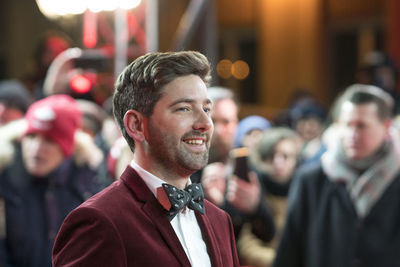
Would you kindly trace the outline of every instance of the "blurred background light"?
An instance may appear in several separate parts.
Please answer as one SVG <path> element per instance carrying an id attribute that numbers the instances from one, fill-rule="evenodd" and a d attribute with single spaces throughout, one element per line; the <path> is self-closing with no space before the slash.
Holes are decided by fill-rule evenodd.
<path id="1" fill-rule="evenodd" d="M 236 79 L 241 80 L 246 79 L 248 76 L 250 71 L 249 66 L 245 61 L 241 60 L 238 60 L 234 62 L 232 66 L 232 74 Z"/>
<path id="2" fill-rule="evenodd" d="M 36 0 L 36 1 L 41 12 L 48 17 L 53 18 L 55 17 L 68 15 L 75 14 L 79 14 L 83 13 L 86 9 L 85 1 L 79 0 L 71 0 L 67 1 L 63 0 Z"/>
<path id="3" fill-rule="evenodd" d="M 141 0 L 120 0 L 119 2 L 119 4 L 120 2 L 119 7 L 123 9 L 132 9 L 138 6 L 141 2 Z"/>
<path id="4" fill-rule="evenodd" d="M 131 9 L 137 7 L 141 2 L 141 0 L 36 0 L 38 6 L 42 13 L 48 17 L 53 18 L 61 16 L 80 14 L 84 13 L 88 9 L 93 12 L 110 11 L 116 10 L 118 8 L 127 9 Z"/>
<path id="5" fill-rule="evenodd" d="M 220 61 L 219 61 L 217 65 L 217 72 L 220 77 L 226 79 L 230 78 L 232 75 L 232 63 L 230 60 L 224 59 Z"/>
<path id="6" fill-rule="evenodd" d="M 92 83 L 89 78 L 81 74 L 77 74 L 71 78 L 70 81 L 70 86 L 73 92 L 80 93 L 78 94 L 83 94 L 87 93 L 91 90 L 92 86 Z"/>
<path id="7" fill-rule="evenodd" d="M 118 8 L 119 1 L 109 0 L 87 0 L 87 6 L 90 11 L 95 12 L 106 11 L 110 11 L 114 10 Z"/>

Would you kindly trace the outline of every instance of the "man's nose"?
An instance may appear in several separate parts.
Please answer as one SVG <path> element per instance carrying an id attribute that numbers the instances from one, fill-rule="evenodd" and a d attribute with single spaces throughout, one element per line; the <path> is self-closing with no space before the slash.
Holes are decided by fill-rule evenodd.
<path id="1" fill-rule="evenodd" d="M 205 132 L 208 131 L 213 128 L 213 123 L 210 117 L 206 112 L 202 111 L 201 113 L 200 111 L 193 126 L 194 129 L 196 130 L 200 130 Z"/>

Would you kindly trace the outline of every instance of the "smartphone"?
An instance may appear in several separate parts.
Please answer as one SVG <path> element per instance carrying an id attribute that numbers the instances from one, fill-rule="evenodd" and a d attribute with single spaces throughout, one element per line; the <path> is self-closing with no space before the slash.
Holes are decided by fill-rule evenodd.
<path id="1" fill-rule="evenodd" d="M 240 179 L 247 181 L 249 181 L 248 176 L 249 171 L 248 162 L 248 150 L 245 146 L 241 148 L 237 148 L 230 151 L 230 156 L 233 167 L 233 174 L 237 176 Z"/>

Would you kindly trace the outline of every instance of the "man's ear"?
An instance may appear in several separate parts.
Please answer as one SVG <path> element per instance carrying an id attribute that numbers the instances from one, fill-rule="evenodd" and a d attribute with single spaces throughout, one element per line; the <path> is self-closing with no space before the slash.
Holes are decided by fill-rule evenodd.
<path id="1" fill-rule="evenodd" d="M 123 119 L 124 125 L 125 128 L 129 136 L 133 138 L 136 141 L 141 142 L 145 140 L 144 120 L 145 118 L 143 114 L 135 110 L 128 110 L 125 114 Z"/>

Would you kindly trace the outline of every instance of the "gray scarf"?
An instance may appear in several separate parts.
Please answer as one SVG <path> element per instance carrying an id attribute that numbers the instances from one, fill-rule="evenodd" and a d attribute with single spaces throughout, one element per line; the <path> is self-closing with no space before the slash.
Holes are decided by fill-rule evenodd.
<path id="1" fill-rule="evenodd" d="M 379 150 L 371 156 L 363 160 L 351 161 L 345 155 L 342 147 L 340 138 L 334 138 L 330 144 L 327 151 L 322 155 L 322 168 L 332 182 L 345 182 L 358 216 L 362 218 L 366 216 L 374 205 L 394 179 L 400 170 L 400 143 L 397 131 L 392 129 L 389 134 L 387 139 Z"/>

